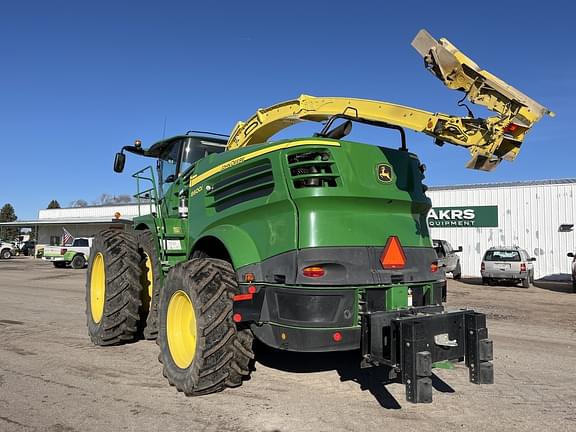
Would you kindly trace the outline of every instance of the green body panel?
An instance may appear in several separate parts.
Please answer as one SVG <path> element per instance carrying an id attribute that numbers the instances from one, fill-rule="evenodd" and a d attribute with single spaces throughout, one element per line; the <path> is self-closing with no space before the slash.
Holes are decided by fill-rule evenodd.
<path id="1" fill-rule="evenodd" d="M 342 147 L 330 149 L 335 161 L 339 176 L 337 188 L 303 188 L 297 189 L 292 186 L 290 192 L 299 210 L 299 248 L 329 246 L 384 246 L 389 236 L 398 236 L 403 246 L 431 246 L 426 221 L 426 216 L 431 206 L 430 200 L 425 196 L 421 183 L 422 175 L 418 169 L 419 163 L 415 156 L 410 153 L 350 142 L 342 142 Z M 389 165 L 392 169 L 392 177 L 390 182 L 378 181 L 378 165 Z"/>
<path id="2" fill-rule="evenodd" d="M 197 240 L 209 235 L 217 238 L 225 244 L 236 268 L 257 262 L 278 254 L 299 248 L 330 246 L 384 246 L 389 236 L 396 235 L 404 246 L 430 247 L 430 240 L 425 217 L 431 205 L 423 190 L 417 157 L 411 153 L 352 142 L 341 141 L 338 146 L 322 147 L 315 138 L 309 147 L 300 146 L 264 154 L 228 167 L 190 188 L 188 223 L 189 244 L 193 247 Z M 274 177 L 274 190 L 269 195 L 249 200 L 220 211 L 214 208 L 215 198 L 206 190 L 264 162 L 269 161 Z M 326 149 L 331 153 L 338 178 L 336 187 L 314 188 L 295 188 L 287 161 L 289 156 L 299 152 Z M 199 161 L 195 170 L 197 176 L 234 159 L 283 143 L 277 142 L 213 155 Z M 381 163 L 392 167 L 392 182 L 386 183 L 378 180 L 378 167 Z M 335 140 L 324 140 L 332 144 Z"/>
<path id="3" fill-rule="evenodd" d="M 214 175 L 205 181 L 191 188 L 191 196 L 189 200 L 189 214 L 188 218 L 189 234 L 192 244 L 204 236 L 213 235 L 223 242 L 231 256 L 235 268 L 261 261 L 266 258 L 297 248 L 297 228 L 298 220 L 296 207 L 290 196 L 283 170 L 282 151 L 277 151 L 243 162 Z M 214 197 L 206 193 L 206 188 L 230 178 L 263 162 L 264 159 L 269 160 L 275 179 L 274 189 L 271 194 L 236 205 L 218 212 L 213 206 L 215 201 Z M 200 173 L 216 165 L 223 164 L 230 160 L 259 150 L 270 145 L 262 145 L 214 155 L 200 161 L 196 172 Z"/>
<path id="4" fill-rule="evenodd" d="M 133 220 L 133 224 L 136 230 L 149 230 L 156 235 L 156 222 L 159 220 L 151 214 L 141 216 L 135 217 Z"/>

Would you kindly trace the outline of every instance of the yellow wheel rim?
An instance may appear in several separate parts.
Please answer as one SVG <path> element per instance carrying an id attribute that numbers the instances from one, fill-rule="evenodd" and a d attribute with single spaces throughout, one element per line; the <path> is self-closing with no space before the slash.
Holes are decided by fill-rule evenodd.
<path id="1" fill-rule="evenodd" d="M 149 311 L 153 291 L 154 279 L 152 265 L 152 261 L 149 255 L 144 251 L 144 261 L 142 265 L 142 274 L 141 281 L 144 288 L 141 295 L 143 310 L 147 312 Z"/>
<path id="2" fill-rule="evenodd" d="M 153 291 L 153 278 L 152 261 L 147 253 L 145 253 L 145 265 L 147 270 L 146 275 L 146 281 L 148 285 L 148 295 L 151 299 Z"/>
<path id="3" fill-rule="evenodd" d="M 184 369 L 190 366 L 195 356 L 197 335 L 196 318 L 194 308 L 189 297 L 184 291 L 178 290 L 171 297 L 168 305 L 167 316 L 167 337 L 170 354 L 174 362 L 179 368 Z"/>
<path id="4" fill-rule="evenodd" d="M 94 258 L 91 270 L 90 287 L 90 301 L 92 318 L 95 323 L 99 323 L 103 317 L 105 298 L 105 285 L 106 279 L 105 272 L 104 259 L 102 253 L 98 253 Z"/>

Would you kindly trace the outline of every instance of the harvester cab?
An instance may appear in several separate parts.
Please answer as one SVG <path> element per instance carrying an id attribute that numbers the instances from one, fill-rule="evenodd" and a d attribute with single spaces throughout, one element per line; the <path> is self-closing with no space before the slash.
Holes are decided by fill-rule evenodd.
<path id="1" fill-rule="evenodd" d="M 431 369 L 438 362 L 466 360 L 471 383 L 493 383 L 492 342 L 488 337 L 485 315 L 471 310 L 445 311 L 443 304 L 446 281 L 430 238 L 426 218 L 431 205 L 423 182 L 425 166 L 406 147 L 405 127 L 431 136 L 437 144 L 447 143 L 467 148 L 472 156 L 468 168 L 492 171 L 501 161 L 515 159 L 529 129 L 545 115 L 554 113 L 476 65 L 446 40 L 436 41 L 423 30 L 412 41 L 428 68 L 448 87 L 464 92 L 469 101 L 485 106 L 496 114 L 487 118 L 461 117 L 429 112 L 388 102 L 349 98 L 305 96 L 260 110 L 247 121 L 238 123 L 229 138 L 196 132 L 160 141 L 145 151 L 138 142 L 117 154 L 114 167 L 120 173 L 125 163 L 124 151 L 158 159 L 159 191 L 152 166 L 136 172 L 138 203 L 151 206 L 148 212 L 134 219 L 132 232 L 104 232 L 94 240 L 87 285 L 87 312 L 89 333 L 95 344 L 110 345 L 136 339 L 142 326 L 146 337 L 157 338 L 165 375 L 169 382 L 188 395 L 203 395 L 239 385 L 249 373 L 254 338 L 276 349 L 304 352 L 358 350 L 362 367 L 387 367 L 390 376 L 405 384 L 407 401 L 430 402 L 432 398 Z M 354 121 L 399 131 L 401 140 L 373 145 L 346 140 Z M 269 141 L 276 133 L 300 121 L 324 122 L 324 126 L 314 137 Z"/>
<path id="2" fill-rule="evenodd" d="M 149 149 L 143 149 L 141 140 L 137 139 L 132 146 L 125 146 L 116 155 L 114 163 L 114 172 L 122 173 L 125 163 L 125 151 L 137 155 L 156 159 L 156 176 L 151 165 L 133 174 L 137 181 L 137 192 L 135 196 L 140 205 L 151 201 L 156 205 L 160 206 L 155 213 L 163 206 L 164 214 L 168 215 L 172 213 L 173 208 L 166 206 L 169 189 L 177 189 L 177 197 L 182 198 L 187 192 L 187 180 L 191 174 L 197 161 L 210 155 L 223 152 L 226 148 L 226 140 L 228 136 L 214 133 L 195 131 L 188 131 L 185 135 L 177 136 L 162 140 L 154 144 Z M 144 187 L 146 181 L 148 187 Z"/>

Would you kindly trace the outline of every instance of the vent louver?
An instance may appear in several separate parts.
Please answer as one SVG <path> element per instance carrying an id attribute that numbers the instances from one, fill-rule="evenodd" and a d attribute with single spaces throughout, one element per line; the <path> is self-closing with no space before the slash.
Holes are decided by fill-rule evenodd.
<path id="1" fill-rule="evenodd" d="M 329 151 L 322 149 L 296 153 L 292 154 L 288 156 L 288 162 L 293 182 L 295 188 L 318 187 L 337 187 L 339 176 L 337 172 L 335 163 Z"/>
<path id="2" fill-rule="evenodd" d="M 214 184 L 211 191 L 207 192 L 207 196 L 212 196 L 215 200 L 211 205 L 217 211 L 222 211 L 233 206 L 261 197 L 271 194 L 274 188 L 274 180 L 270 160 L 264 159 L 250 166 L 234 170 L 233 174 L 219 181 Z"/>

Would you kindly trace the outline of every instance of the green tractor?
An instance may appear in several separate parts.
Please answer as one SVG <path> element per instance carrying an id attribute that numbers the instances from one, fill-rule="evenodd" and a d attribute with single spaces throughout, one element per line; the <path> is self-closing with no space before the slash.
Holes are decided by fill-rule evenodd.
<path id="1" fill-rule="evenodd" d="M 471 310 L 445 311 L 446 281 L 429 236 L 426 219 L 431 203 L 423 183 L 425 167 L 407 148 L 404 127 L 426 133 L 438 142 L 468 147 L 472 154 L 470 168 L 491 170 L 502 160 L 514 160 L 529 128 L 544 115 L 553 113 L 476 65 L 446 40 L 438 42 L 422 30 L 412 43 L 423 56 L 429 69 L 449 87 L 465 91 L 470 101 L 487 106 L 498 114 L 486 119 L 450 116 L 378 101 L 304 96 L 260 111 L 245 123 L 239 123 L 229 137 L 203 132 L 192 132 L 160 141 L 145 150 L 139 140 L 116 155 L 114 171 L 123 171 L 126 151 L 157 160 L 157 171 L 150 166 L 134 174 L 140 207 L 148 209 L 125 230 L 104 230 L 94 240 L 87 275 L 87 318 L 90 337 L 96 345 L 114 345 L 144 337 L 157 340 L 166 378 L 179 390 L 192 397 L 238 386 L 250 374 L 254 339 L 279 350 L 314 352 L 359 350 L 361 367 L 387 367 L 390 377 L 405 384 L 407 400 L 415 403 L 432 401 L 431 366 L 442 361 L 466 361 L 473 384 L 493 383 L 492 342 L 488 337 L 485 315 Z M 368 145 L 345 139 L 355 122 L 398 131 L 398 144 Z M 277 132 L 301 120 L 325 123 L 313 137 L 268 141 Z"/>

